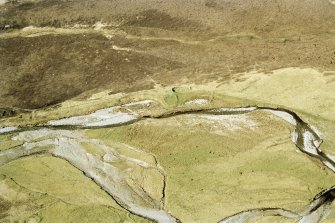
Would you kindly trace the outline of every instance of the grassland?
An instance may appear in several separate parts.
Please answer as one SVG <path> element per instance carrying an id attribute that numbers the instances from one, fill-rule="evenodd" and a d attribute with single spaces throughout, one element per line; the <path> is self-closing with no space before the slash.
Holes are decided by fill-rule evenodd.
<path id="1" fill-rule="evenodd" d="M 136 169 L 132 177 L 155 197 L 165 196 L 164 209 L 183 222 L 217 222 L 223 218 L 245 210 L 259 208 L 283 208 L 297 212 L 303 211 L 317 193 L 335 184 L 335 175 L 318 160 L 299 152 L 291 140 L 292 126 L 264 111 L 226 115 L 214 118 L 203 114 L 172 115 L 181 111 L 195 111 L 223 107 L 265 106 L 274 108 L 281 107 L 295 112 L 319 131 L 323 139 L 322 150 L 335 156 L 335 92 L 335 29 L 335 5 L 328 0 L 276 1 L 239 1 L 201 0 L 191 1 L 126 0 L 106 1 L 75 0 L 71 1 L 55 0 L 15 0 L 0 5 L 0 127 L 18 126 L 21 131 L 39 129 L 50 121 L 68 117 L 89 114 L 97 110 L 141 100 L 154 100 L 152 105 L 133 109 L 143 120 L 122 126 L 86 129 L 65 128 L 85 134 L 89 139 L 97 139 L 114 148 L 118 148 L 127 156 L 159 163 L 167 176 L 165 192 L 159 191 L 162 182 Z M 92 180 L 65 160 L 44 153 L 18 159 L 0 167 L 0 222 L 150 222 L 126 210 Z M 22 146 L 23 142 L 12 140 L 19 132 L 0 134 L 0 152 Z M 298 219 L 270 215 L 257 217 L 248 222 L 294 222 Z M 87 153 L 101 158 L 106 154 L 90 143 L 82 144 Z M 129 152 L 124 143 L 151 154 L 155 159 Z M 334 211 L 333 203 L 319 222 L 332 222 Z M 133 166 L 121 162 L 112 164 L 123 171 Z M 129 112 L 129 108 L 121 108 L 121 112 Z"/>

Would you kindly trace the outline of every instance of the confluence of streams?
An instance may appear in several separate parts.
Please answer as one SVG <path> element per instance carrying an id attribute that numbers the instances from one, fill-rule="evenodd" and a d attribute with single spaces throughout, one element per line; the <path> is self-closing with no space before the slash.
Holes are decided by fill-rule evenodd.
<path id="1" fill-rule="evenodd" d="M 320 160 L 326 166 L 335 172 L 335 158 L 323 152 L 319 149 L 322 142 L 321 136 L 313 127 L 306 123 L 295 113 L 285 109 L 265 107 L 253 107 L 225 108 L 191 111 L 183 111 L 154 117 L 150 116 L 140 117 L 133 112 L 131 114 L 116 112 L 114 110 L 123 106 L 118 106 L 110 108 L 98 110 L 90 115 L 78 116 L 48 122 L 48 124 L 37 129 L 20 129 L 16 127 L 8 127 L 0 128 L 0 134 L 5 134 L 9 132 L 20 132 L 11 140 L 18 140 L 23 144 L 5 150 L 0 153 L 0 166 L 25 156 L 37 154 L 47 154 L 64 159 L 81 171 L 90 178 L 106 192 L 121 206 L 133 214 L 161 223 L 181 222 L 165 210 L 165 197 L 166 175 L 155 156 L 124 144 L 125 148 L 148 159 L 140 159 L 124 155 L 113 148 L 96 139 L 89 139 L 74 129 L 68 131 L 68 127 L 81 129 L 125 125 L 148 118 L 162 118 L 185 114 L 209 114 L 213 115 L 240 114 L 261 110 L 274 114 L 295 127 L 292 137 L 292 141 L 300 151 Z M 312 203 L 302 212 L 298 213 L 280 208 L 274 208 L 247 210 L 222 219 L 219 223 L 238 223 L 247 222 L 250 217 L 266 215 L 279 215 L 289 218 L 298 219 L 298 223 L 315 223 L 319 222 L 329 206 L 335 198 L 335 186 L 321 192 L 314 198 Z M 154 196 L 135 184 L 129 184 L 129 178 L 126 173 L 113 165 L 115 161 L 128 163 L 134 168 L 138 168 L 144 171 L 149 169 L 154 170 L 156 175 L 161 178 L 162 184 L 161 196 Z M 86 151 L 80 143 L 89 143 L 104 151 L 105 155 L 100 159 Z M 151 99 L 125 105 L 143 105 L 152 103 Z"/>

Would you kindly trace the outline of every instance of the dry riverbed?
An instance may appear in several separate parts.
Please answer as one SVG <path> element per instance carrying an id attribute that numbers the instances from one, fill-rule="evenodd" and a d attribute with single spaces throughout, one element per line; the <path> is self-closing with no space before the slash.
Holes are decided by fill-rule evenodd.
<path id="1" fill-rule="evenodd" d="M 335 179 L 334 168 L 334 158 L 329 154 L 321 152 L 320 147 L 322 140 L 316 128 L 304 123 L 296 114 L 286 110 L 276 110 L 266 107 L 242 107 L 214 108 L 220 100 L 206 97 L 196 98 L 192 95 L 185 98 L 183 103 L 173 109 L 166 107 L 152 99 L 137 101 L 98 110 L 90 114 L 49 121 L 34 127 L 2 127 L 2 143 L 0 156 L 1 170 L 4 185 L 14 184 L 18 187 L 14 193 L 21 193 L 22 188 L 26 191 L 33 191 L 43 197 L 42 206 L 37 206 L 30 210 L 25 209 L 19 217 L 15 214 L 18 209 L 12 207 L 16 201 L 6 198 L 8 208 L 5 212 L 6 219 L 24 218 L 48 219 L 53 214 L 44 211 L 44 205 L 54 210 L 53 205 L 43 200 L 50 197 L 71 206 L 72 202 L 79 203 L 79 210 L 88 205 L 79 199 L 68 202 L 59 191 L 41 186 L 39 180 L 41 165 L 47 167 L 52 180 L 57 180 L 57 162 L 65 162 L 62 168 L 77 172 L 82 179 L 100 187 L 99 193 L 110 198 L 112 204 L 104 204 L 102 199 L 95 198 L 100 211 L 112 218 L 103 208 L 113 206 L 120 219 L 125 219 L 122 214 L 128 211 L 134 215 L 149 220 L 160 222 L 240 222 L 258 221 L 265 222 L 271 217 L 284 222 L 312 220 L 316 222 L 327 217 L 331 212 L 324 200 L 328 194 L 321 193 L 321 198 L 313 203 L 310 201 L 321 191 L 331 188 Z M 37 201 L 25 198 L 25 205 L 36 205 Z M 76 193 L 84 193 L 89 188 L 80 188 Z M 71 179 L 66 170 L 61 177 Z M 78 212 L 78 217 L 72 220 L 79 221 L 82 216 Z M 332 204 L 333 196 L 326 198 Z M 64 180 L 58 180 L 57 184 L 62 185 Z M 161 98 L 167 99 L 172 96 L 165 95 Z M 237 99 L 231 99 L 232 103 L 238 103 Z M 48 179 L 41 184 L 50 184 Z M 77 186 L 82 182 L 75 180 Z M 68 194 L 75 188 L 69 188 Z M 244 212 L 255 208 L 253 212 Z M 29 170 L 29 175 L 22 174 Z M 93 219 L 96 213 L 92 211 Z M 319 207 L 314 210 L 313 205 Z"/>

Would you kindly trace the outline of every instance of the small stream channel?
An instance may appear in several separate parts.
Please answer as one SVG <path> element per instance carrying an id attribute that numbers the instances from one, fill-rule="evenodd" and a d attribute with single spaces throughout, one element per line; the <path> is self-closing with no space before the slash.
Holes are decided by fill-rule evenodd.
<path id="1" fill-rule="evenodd" d="M 158 117 L 150 117 L 152 116 L 141 117 L 135 113 L 125 113 L 115 112 L 114 107 L 99 110 L 89 115 L 72 117 L 64 119 L 51 121 L 45 126 L 30 129 L 26 127 L 21 129 L 14 127 L 9 127 L 0 129 L 0 134 L 4 134 L 16 132 L 19 134 L 11 139 L 18 140 L 23 144 L 0 152 L 0 166 L 19 158 L 39 153 L 46 153 L 66 160 L 72 165 L 89 177 L 112 197 L 121 206 L 134 214 L 160 223 L 179 222 L 179 220 L 166 211 L 164 206 L 165 180 L 164 172 L 159 165 L 150 164 L 140 160 L 131 159 L 119 154 L 112 148 L 105 145 L 98 140 L 86 138 L 75 129 L 97 128 L 110 127 L 124 125 L 150 118 L 156 118 L 157 119 L 186 114 L 237 115 L 259 110 L 271 113 L 279 117 L 295 127 L 295 131 L 292 134 L 292 140 L 298 149 L 304 153 L 319 160 L 327 167 L 335 172 L 335 158 L 325 153 L 320 150 L 322 139 L 319 133 L 314 128 L 304 121 L 294 112 L 284 109 L 276 109 L 268 107 L 253 107 L 206 109 L 187 111 L 180 111 L 162 115 Z M 162 174 L 163 184 L 162 192 L 163 196 L 160 201 L 140 190 L 132 187 L 124 183 L 125 174 L 109 163 L 105 160 L 100 160 L 85 151 L 80 144 L 82 142 L 89 142 L 104 150 L 104 152 L 114 159 L 125 160 L 129 160 L 141 168 L 152 168 Z M 335 199 L 335 189 L 333 187 L 319 193 L 313 200 L 309 207 L 306 207 L 302 213 L 297 213 L 279 208 L 267 208 L 263 209 L 247 210 L 225 218 L 218 222 L 222 223 L 239 223 L 248 222 L 252 217 L 267 215 L 278 215 L 296 219 L 300 223 L 316 223 L 320 221 L 327 211 L 329 206 Z M 152 103 L 148 100 L 136 103 L 141 104 Z"/>

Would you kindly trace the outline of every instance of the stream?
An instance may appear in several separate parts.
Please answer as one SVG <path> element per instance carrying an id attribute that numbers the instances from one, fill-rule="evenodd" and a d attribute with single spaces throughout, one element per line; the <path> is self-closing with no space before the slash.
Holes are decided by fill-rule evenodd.
<path id="1" fill-rule="evenodd" d="M 66 160 L 73 166 L 81 171 L 90 178 L 106 192 L 122 207 L 134 214 L 160 223 L 181 222 L 166 210 L 165 203 L 166 174 L 154 155 L 128 145 L 121 145 L 120 148 L 106 145 L 98 139 L 90 139 L 76 129 L 98 128 L 125 125 L 147 119 L 157 119 L 186 114 L 234 115 L 243 114 L 257 110 L 261 110 L 277 116 L 295 127 L 292 137 L 292 141 L 300 151 L 319 160 L 335 173 L 335 158 L 321 151 L 322 138 L 318 131 L 300 118 L 296 113 L 285 109 L 265 107 L 253 107 L 206 109 L 194 111 L 181 111 L 162 115 L 158 117 L 147 116 L 142 117 L 131 110 L 132 106 L 152 104 L 151 99 L 119 106 L 102 109 L 88 115 L 78 116 L 57 120 L 50 121 L 44 126 L 29 128 L 8 127 L 0 128 L 0 134 L 17 133 L 11 140 L 22 142 L 21 144 L 0 152 L 0 166 L 20 158 L 36 154 L 42 154 L 51 155 Z M 295 219 L 300 223 L 318 223 L 329 209 L 330 204 L 335 200 L 335 188 L 332 187 L 316 195 L 310 205 L 301 213 L 297 213 L 279 208 L 271 208 L 248 210 L 222 219 L 219 223 L 238 223 L 249 222 L 253 217 L 267 215 L 279 216 Z M 161 191 L 150 191 L 137 184 L 129 169 L 141 170 L 145 175 L 149 170 L 161 184 Z M 83 145 L 88 144 L 99 150 L 103 154 L 99 157 L 88 152 Z M 114 163 L 123 163 L 127 168 L 121 169 Z M 124 108 L 129 112 L 120 112 L 115 110 Z M 133 153 L 133 156 L 129 156 L 129 151 Z"/>

